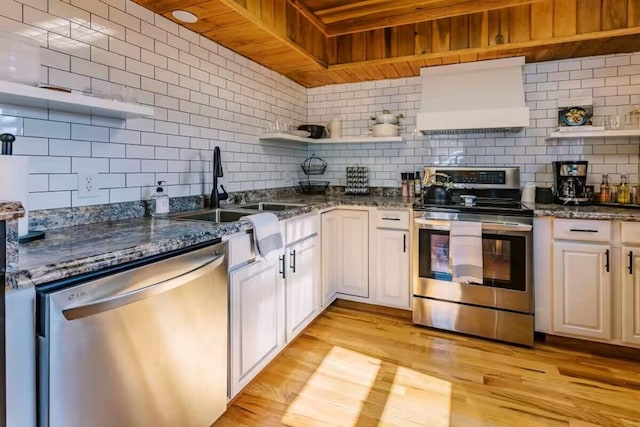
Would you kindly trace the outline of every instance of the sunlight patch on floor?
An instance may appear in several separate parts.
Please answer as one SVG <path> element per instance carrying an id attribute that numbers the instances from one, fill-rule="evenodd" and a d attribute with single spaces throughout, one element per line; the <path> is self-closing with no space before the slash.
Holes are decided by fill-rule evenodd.
<path id="1" fill-rule="evenodd" d="M 450 382 L 400 366 L 397 370 L 380 419 L 380 425 L 401 425 L 405 426 L 416 425 L 426 425 L 436 427 L 442 427 L 449 426 L 450 421 L 451 399 L 452 386 Z M 416 408 L 420 408 L 420 414 L 415 413 Z"/>
<path id="2" fill-rule="evenodd" d="M 288 407 L 282 419 L 284 424 L 303 426 L 335 424 L 335 420 L 340 420 L 340 426 L 385 425 L 415 425 L 448 426 L 450 413 L 451 383 L 407 368 L 384 362 L 379 359 L 334 345 L 304 386 L 298 395 Z M 412 409 L 421 408 L 420 414 L 413 413 Z M 317 396 L 322 396 L 321 402 Z"/>

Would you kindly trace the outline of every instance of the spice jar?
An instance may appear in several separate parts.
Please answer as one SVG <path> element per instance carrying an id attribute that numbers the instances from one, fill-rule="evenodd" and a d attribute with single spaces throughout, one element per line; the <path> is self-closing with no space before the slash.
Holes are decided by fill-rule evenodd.
<path id="1" fill-rule="evenodd" d="M 622 204 L 626 204 L 630 203 L 630 188 L 627 179 L 627 175 L 623 174 L 621 176 L 621 182 L 618 188 L 617 195 L 617 202 Z"/>
<path id="2" fill-rule="evenodd" d="M 610 194 L 611 190 L 609 182 L 609 177 L 607 174 L 603 174 L 602 177 L 602 181 L 600 187 L 599 198 L 599 202 L 602 203 L 609 203 L 611 200 Z"/>

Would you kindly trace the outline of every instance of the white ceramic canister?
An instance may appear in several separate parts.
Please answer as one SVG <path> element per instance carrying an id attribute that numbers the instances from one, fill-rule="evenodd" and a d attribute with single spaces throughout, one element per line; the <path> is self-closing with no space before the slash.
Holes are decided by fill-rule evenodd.
<path id="1" fill-rule="evenodd" d="M 327 124 L 327 129 L 330 138 L 338 138 L 342 137 L 342 126 L 341 119 L 337 118 L 332 118 Z"/>
<path id="2" fill-rule="evenodd" d="M 523 189 L 521 198 L 521 202 L 526 203 L 534 203 L 535 201 L 535 183 L 526 183 Z"/>

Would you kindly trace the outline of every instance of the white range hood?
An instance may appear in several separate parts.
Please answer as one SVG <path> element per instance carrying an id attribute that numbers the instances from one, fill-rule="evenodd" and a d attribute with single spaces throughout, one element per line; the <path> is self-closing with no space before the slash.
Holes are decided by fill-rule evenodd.
<path id="1" fill-rule="evenodd" d="M 417 116 L 417 129 L 426 134 L 443 134 L 516 131 L 529 126 L 529 108 L 525 106 L 522 67 L 524 63 L 524 57 L 512 58 L 421 68 L 422 90 L 421 108 Z"/>

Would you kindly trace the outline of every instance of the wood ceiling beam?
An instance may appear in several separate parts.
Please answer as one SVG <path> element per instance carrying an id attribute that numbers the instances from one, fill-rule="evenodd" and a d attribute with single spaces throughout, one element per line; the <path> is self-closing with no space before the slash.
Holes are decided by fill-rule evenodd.
<path id="1" fill-rule="evenodd" d="M 479 48 L 468 48 L 456 50 L 450 50 L 439 52 L 433 52 L 424 54 L 393 57 L 348 62 L 348 63 L 330 65 L 328 68 L 331 71 L 347 69 L 358 67 L 376 66 L 414 60 L 423 60 L 428 63 L 433 61 L 434 59 L 448 57 L 454 55 L 460 56 L 463 55 L 471 58 L 486 57 L 499 57 L 501 52 L 521 50 L 529 50 L 539 48 L 546 48 L 550 49 L 567 44 L 567 45 L 582 42 L 589 42 L 597 40 L 614 40 L 617 38 L 630 37 L 628 36 L 637 37 L 637 43 L 635 49 L 640 48 L 640 27 L 634 27 L 620 29 L 558 37 L 552 39 L 538 40 L 530 40 L 522 42 L 515 42 Z"/>
<path id="2" fill-rule="evenodd" d="M 318 67 L 322 66 L 326 67 L 327 63 L 322 58 L 318 58 L 314 56 L 305 49 L 285 35 L 281 34 L 272 27 L 267 24 L 259 17 L 253 14 L 247 9 L 234 0 L 218 0 L 223 4 L 232 9 L 247 20 L 251 22 L 262 30 L 268 32 L 273 37 L 277 39 L 281 42 L 287 45 L 298 54 L 318 64 Z"/>
<path id="3" fill-rule="evenodd" d="M 358 32 L 450 17 L 470 14 L 479 12 L 535 3 L 544 0 L 487 0 L 483 1 L 473 0 L 424 0 L 420 1 L 398 0 L 391 2 L 384 0 L 364 0 L 356 3 L 322 11 L 315 12 L 326 24 L 326 35 L 331 36 L 349 34 Z M 373 13 L 371 8 L 375 2 L 376 6 Z"/>
<path id="4" fill-rule="evenodd" d="M 287 0 L 288 3 L 297 10 L 315 26 L 326 35 L 327 30 L 324 22 L 315 14 L 310 11 L 303 3 L 298 0 Z"/>

